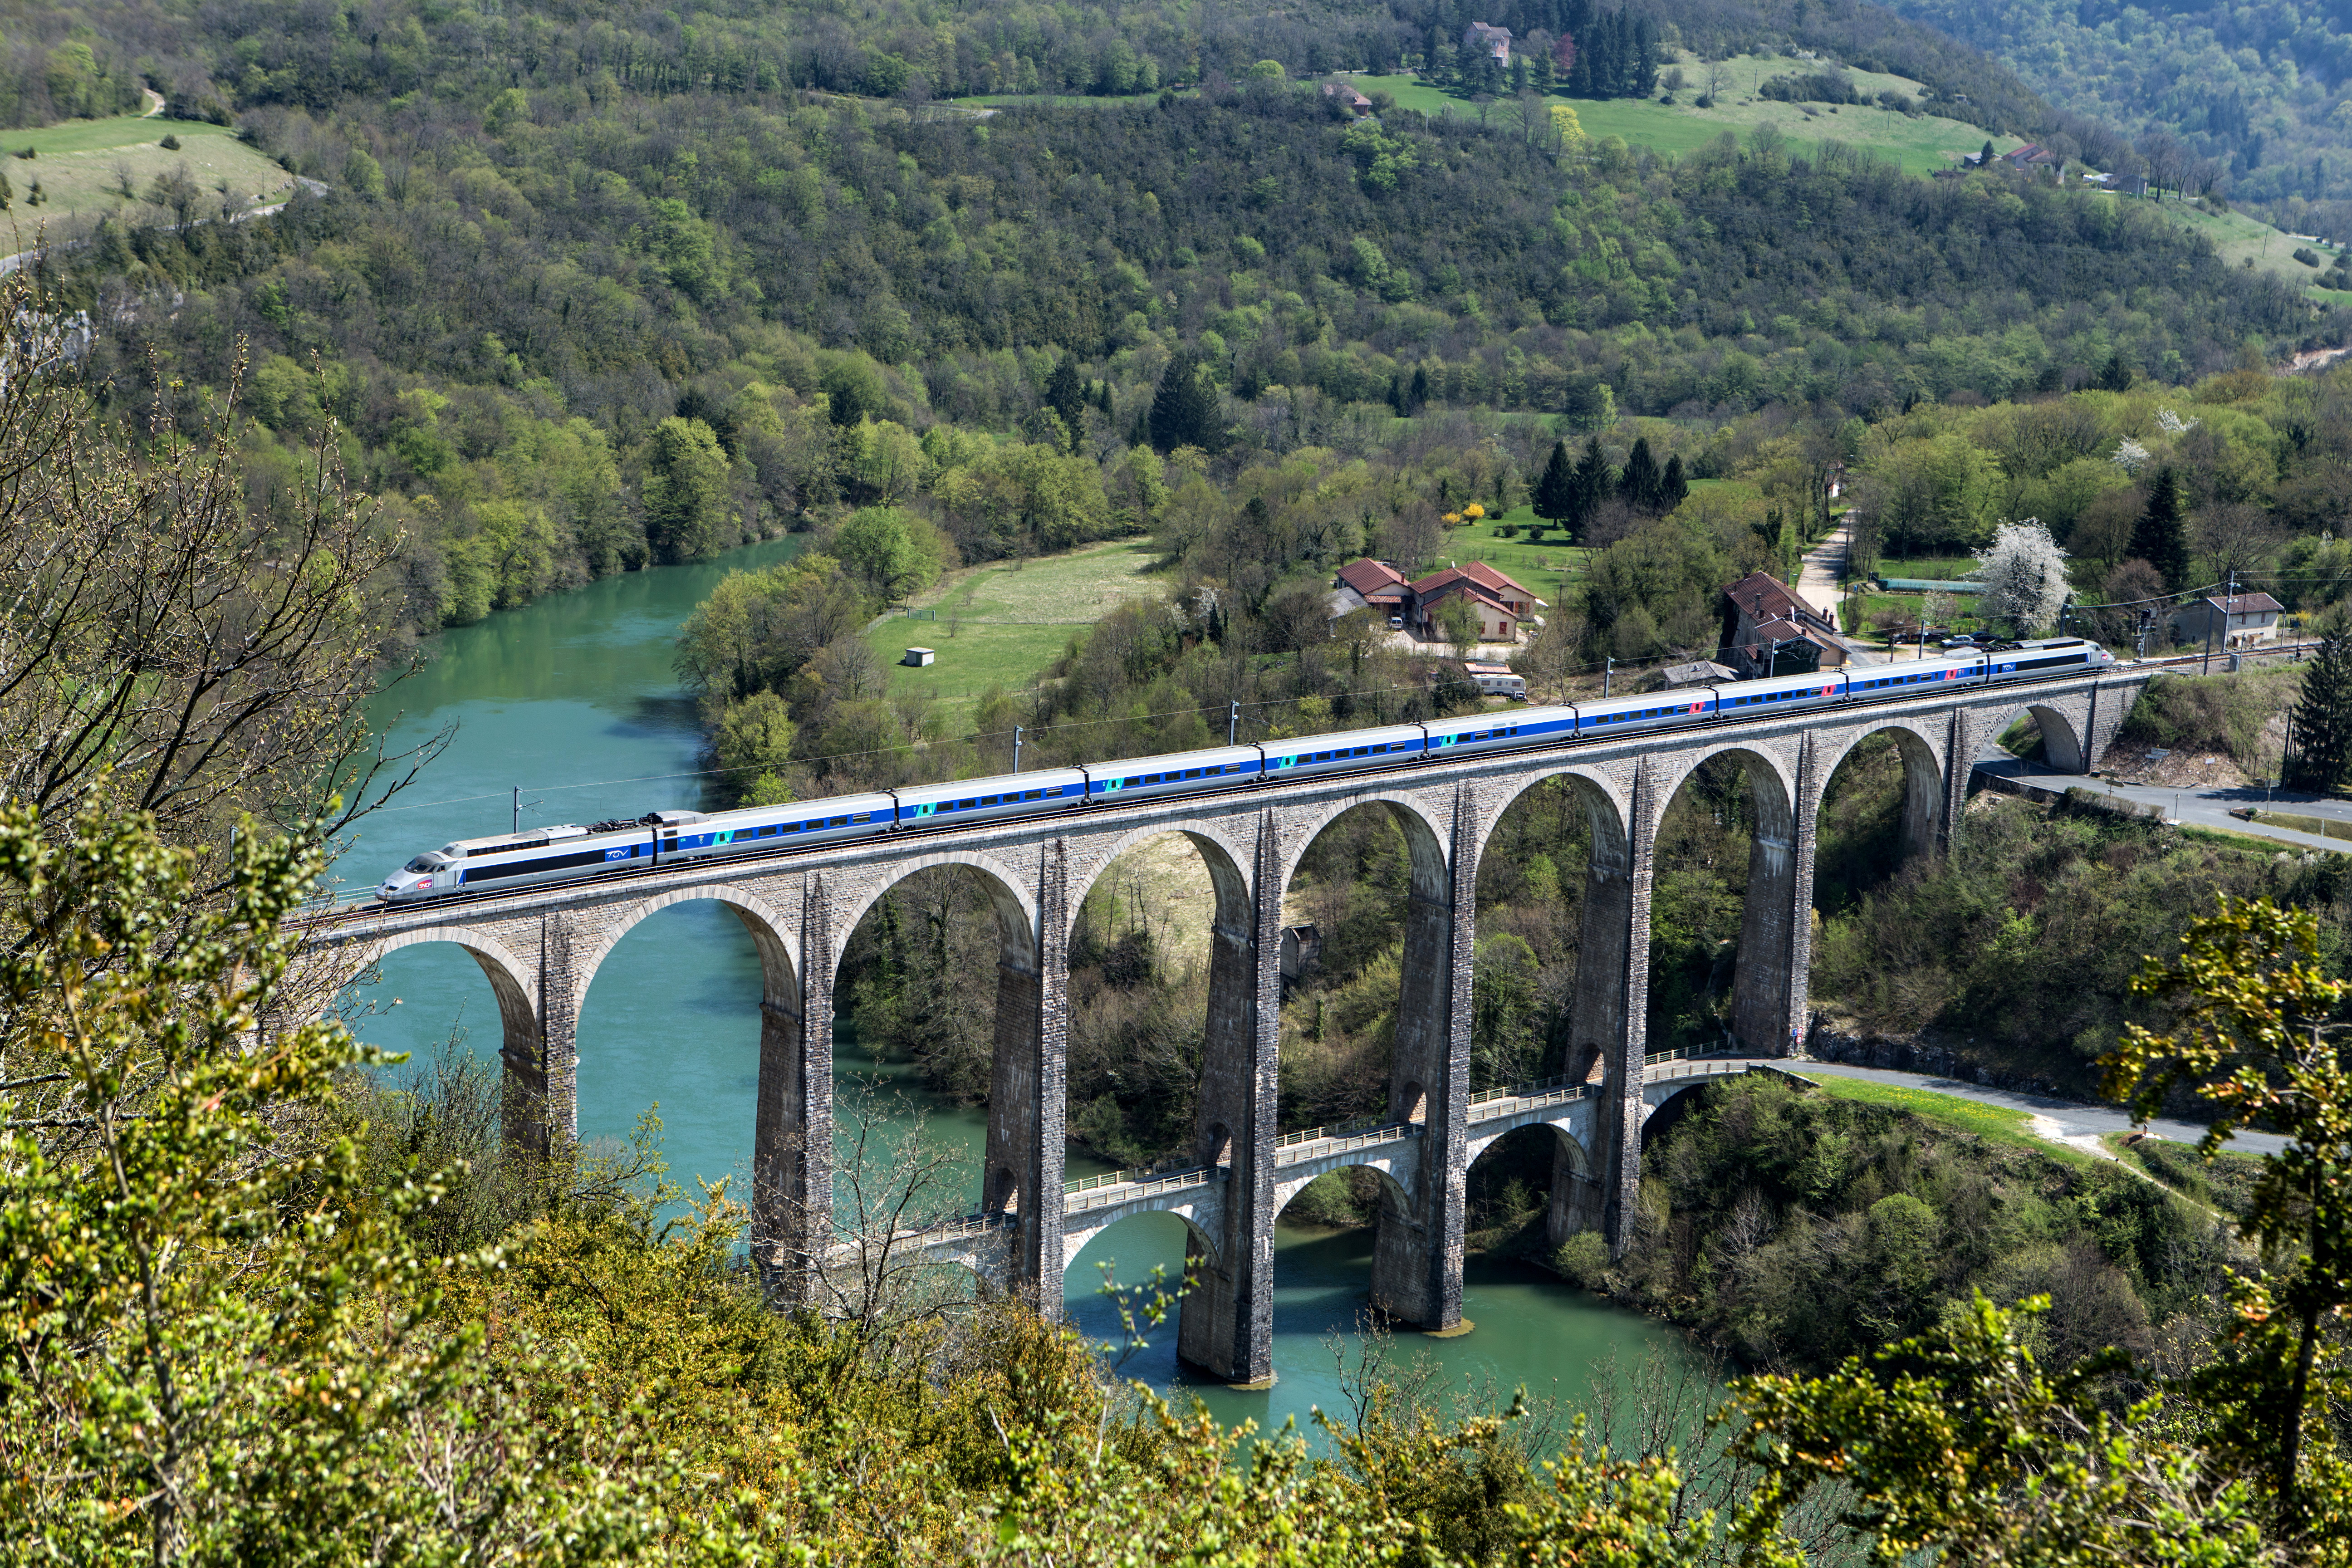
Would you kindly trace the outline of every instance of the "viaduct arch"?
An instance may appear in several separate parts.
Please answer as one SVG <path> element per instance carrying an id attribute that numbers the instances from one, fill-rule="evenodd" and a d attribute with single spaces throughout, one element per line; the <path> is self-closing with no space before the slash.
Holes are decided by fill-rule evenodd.
<path id="1" fill-rule="evenodd" d="M 1200 1287 L 1185 1296 L 1178 1344 L 1183 1358 L 1235 1384 L 1271 1376 L 1273 1223 L 1284 1202 L 1320 1169 L 1370 1163 L 1393 1183 L 1399 1224 L 1382 1226 L 1375 1292 L 1395 1317 L 1435 1330 L 1459 1326 L 1465 1182 L 1469 1159 L 1512 1128 L 1540 1122 L 1557 1129 L 1551 1226 L 1557 1237 L 1597 1227 L 1622 1251 L 1636 1212 L 1641 1129 L 1667 1078 L 1717 1066 L 1644 1061 L 1652 859 L 1658 818 L 1679 784 L 1710 756 L 1732 756 L 1757 789 L 1760 817 L 1735 986 L 1734 1029 L 1748 1053 L 1786 1056 L 1807 1015 L 1813 847 L 1820 801 L 1833 767 L 1867 736 L 1891 731 L 1906 767 L 1905 843 L 1916 853 L 1949 847 L 1977 752 L 2022 709 L 2037 717 L 2056 762 L 2095 765 L 2150 673 L 2130 668 L 2038 682 L 2032 692 L 1980 689 L 1522 752 L 1426 761 L 1358 778 L 1288 779 L 1201 798 L 1093 806 L 1033 820 L 876 839 L 425 905 L 336 910 L 305 932 L 305 960 L 348 973 L 371 956 L 422 942 L 454 941 L 474 955 L 499 995 L 511 1139 L 544 1150 L 576 1135 L 577 1015 L 588 984 L 625 931 L 670 902 L 709 899 L 731 908 L 761 952 L 763 980 L 755 1134 L 752 1252 L 778 1300 L 799 1300 L 834 1257 L 832 1021 L 840 945 L 863 912 L 907 875 L 931 867 L 960 866 L 988 886 L 1000 936 L 999 1004 L 986 1173 L 971 1218 L 925 1245 L 980 1247 L 1022 1289 L 1055 1292 L 1074 1247 L 1126 1214 L 1162 1208 L 1184 1215 Z M 1216 891 L 1207 1044 L 1189 1169 L 1097 1188 L 1064 1183 L 1068 947 L 1077 901 L 1127 847 L 1173 831 L 1202 852 Z M 1342 812 L 1369 804 L 1394 813 L 1413 847 L 1404 989 L 1386 1120 L 1379 1126 L 1282 1135 L 1276 1118 L 1281 891 L 1315 835 Z M 1496 818 L 1525 790 L 1563 777 L 1592 825 L 1576 998 L 1578 1054 L 1566 1080 L 1470 1095 L 1469 1044 L 1476 867 Z"/>

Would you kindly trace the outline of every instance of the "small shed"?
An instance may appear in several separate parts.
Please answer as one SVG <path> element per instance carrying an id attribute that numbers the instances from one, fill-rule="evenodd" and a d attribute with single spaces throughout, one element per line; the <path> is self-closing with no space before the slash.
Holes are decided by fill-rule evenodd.
<path id="1" fill-rule="evenodd" d="M 907 648 L 901 662 L 905 666 L 921 668 L 931 666 L 935 660 L 934 649 L 928 647 L 911 647 Z"/>
<path id="2" fill-rule="evenodd" d="M 1738 672 L 1730 667 L 1710 660 L 1699 660 L 1664 667 L 1657 672 L 1668 689 L 1736 681 L 1739 678 Z"/>

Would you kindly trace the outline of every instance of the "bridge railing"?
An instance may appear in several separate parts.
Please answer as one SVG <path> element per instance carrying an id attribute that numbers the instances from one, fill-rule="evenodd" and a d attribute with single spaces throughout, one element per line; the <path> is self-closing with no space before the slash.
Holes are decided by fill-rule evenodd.
<path id="1" fill-rule="evenodd" d="M 1125 1168 L 1100 1174 L 1066 1181 L 1063 1188 L 1066 1194 L 1074 1194 L 1104 1187 L 1123 1185 L 1152 1180 L 1163 1174 L 1177 1172 L 1196 1172 L 1203 1168 L 1195 1161 L 1180 1157 L 1140 1168 Z"/>
<path id="2" fill-rule="evenodd" d="M 1564 1075 L 1559 1077 L 1488 1090 L 1471 1098 L 1469 1121 L 1475 1121 L 1532 1107 L 1570 1102 L 1600 1094 L 1601 1086 Z"/>
<path id="3" fill-rule="evenodd" d="M 1372 1117 L 1285 1135 L 1279 1142 L 1276 1152 L 1277 1163 L 1287 1158 L 1297 1159 L 1344 1152 L 1423 1134 L 1425 1128 L 1419 1122 L 1383 1122 Z"/>
<path id="4" fill-rule="evenodd" d="M 1198 1166 L 1170 1172 L 1116 1189 L 1101 1184 L 1076 1194 L 1065 1194 L 1065 1214 L 1081 1213 L 1178 1189 L 1202 1185 L 1229 1176 L 1229 1166 Z"/>
<path id="5" fill-rule="evenodd" d="M 1669 1073 L 1656 1072 L 1655 1068 L 1675 1065 L 1668 1062 L 1654 1064 L 1645 1063 L 1644 1081 L 1664 1081 L 1684 1078 L 1723 1076 L 1746 1073 L 1751 1067 L 1751 1058 L 1695 1058 L 1686 1063 L 1684 1070 Z"/>
<path id="6" fill-rule="evenodd" d="M 1277 1148 L 1287 1148 L 1305 1143 L 1344 1138 L 1387 1126 L 1394 1125 L 1377 1116 L 1369 1116 L 1281 1135 L 1277 1141 Z"/>
<path id="7" fill-rule="evenodd" d="M 910 1227 L 891 1233 L 886 1244 L 894 1246 L 912 1244 L 920 1247 L 971 1237 L 1010 1227 L 1017 1223 L 1017 1215 L 1010 1212 L 950 1217 L 927 1226 Z M 835 1242 L 828 1251 L 835 1260 L 856 1256 L 866 1243 L 854 1237 Z M 869 1243 L 877 1247 L 886 1243 L 877 1240 Z"/>

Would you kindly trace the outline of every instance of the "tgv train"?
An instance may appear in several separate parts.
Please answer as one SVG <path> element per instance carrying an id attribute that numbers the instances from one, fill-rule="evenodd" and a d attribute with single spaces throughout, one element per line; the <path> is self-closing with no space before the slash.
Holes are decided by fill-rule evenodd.
<path id="1" fill-rule="evenodd" d="M 759 856 L 808 845 L 1085 808 L 1118 802 L 1220 792 L 1284 778 L 1366 772 L 1476 752 L 1542 748 L 1744 717 L 1921 695 L 1921 689 L 2043 679 L 2115 661 L 2099 645 L 2080 639 L 2049 639 L 1965 651 L 1936 658 L 1478 715 L 1202 751 L 711 814 L 670 810 L 624 819 L 457 841 L 417 856 L 383 881 L 377 898 L 400 902 L 718 858 Z"/>

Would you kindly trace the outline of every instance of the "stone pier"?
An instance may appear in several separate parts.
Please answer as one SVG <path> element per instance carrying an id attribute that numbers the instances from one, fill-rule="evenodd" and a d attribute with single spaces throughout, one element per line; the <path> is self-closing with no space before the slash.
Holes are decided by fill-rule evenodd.
<path id="1" fill-rule="evenodd" d="M 307 961 L 351 969 L 373 956 L 422 942 L 455 942 L 474 956 L 499 998 L 509 1136 L 518 1148 L 551 1152 L 577 1136 L 577 1018 L 596 970 L 628 930 L 663 907 L 696 900 L 726 904 L 749 933 L 762 960 L 759 1083 L 752 1105 L 752 1251 L 778 1302 L 802 1301 L 837 1246 L 831 1053 L 835 971 L 845 940 L 885 891 L 916 871 L 953 867 L 988 889 L 999 940 L 995 1047 L 985 1157 L 966 1228 L 1010 1285 L 1055 1311 L 1074 1247 L 1120 1215 L 1156 1207 L 1183 1215 L 1190 1235 L 1178 1347 L 1186 1361 L 1236 1384 L 1271 1377 L 1275 1221 L 1281 1206 L 1319 1171 L 1364 1164 L 1384 1182 L 1370 1287 L 1374 1305 L 1401 1322 L 1443 1331 L 1461 1325 L 1465 1189 L 1470 1161 L 1511 1125 L 1546 1123 L 1559 1131 L 1548 1226 L 1554 1242 L 1596 1228 L 1622 1254 L 1638 1219 L 1654 842 L 1665 805 L 1701 763 L 1729 757 L 1745 772 L 1757 826 L 1733 990 L 1732 1029 L 1743 1052 L 1785 1055 L 1806 1020 L 1814 844 L 1821 798 L 1842 759 L 1869 736 L 1893 734 L 1906 768 L 1905 847 L 1916 855 L 1948 848 L 1959 823 L 1979 749 L 2023 712 L 2039 721 L 2053 760 L 2083 768 L 2100 758 L 2148 675 L 2125 668 L 2006 689 L 1969 689 L 1500 755 L 1454 755 L 1347 777 L 1290 777 L 1186 800 L 1089 805 L 1024 821 L 923 832 L 422 905 L 367 908 L 316 920 L 305 934 Z M 1202 853 L 1216 891 L 1202 1071 L 1187 1175 L 1104 1196 L 1066 1194 L 1067 952 L 1075 910 L 1124 850 L 1173 831 Z M 1314 837 L 1344 812 L 1369 805 L 1391 815 L 1412 853 L 1400 1007 L 1385 1123 L 1372 1131 L 1286 1146 L 1277 1127 L 1282 896 Z M 1494 826 L 1524 793 L 1561 779 L 1591 824 L 1569 1076 L 1520 1103 L 1470 1083 L 1476 878 Z"/>

